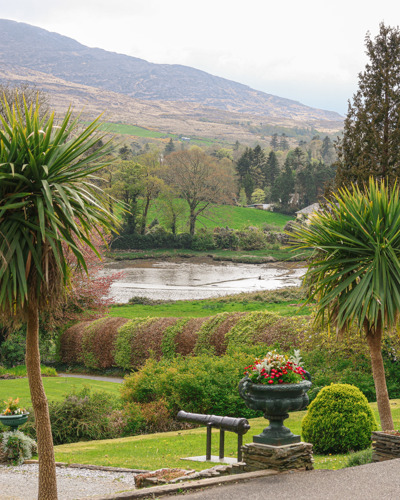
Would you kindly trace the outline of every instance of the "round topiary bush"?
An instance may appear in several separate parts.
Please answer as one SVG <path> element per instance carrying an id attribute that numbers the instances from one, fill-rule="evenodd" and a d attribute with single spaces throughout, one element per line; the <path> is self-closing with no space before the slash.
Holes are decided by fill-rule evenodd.
<path id="1" fill-rule="evenodd" d="M 346 453 L 351 450 L 355 451 L 367 448 L 371 445 L 371 432 L 377 429 L 376 420 L 365 396 L 357 387 L 347 384 L 332 384 L 321 390 L 309 406 L 308 411 L 302 422 L 302 434 L 304 441 L 312 443 L 314 452 L 319 454 L 336 453 Z"/>

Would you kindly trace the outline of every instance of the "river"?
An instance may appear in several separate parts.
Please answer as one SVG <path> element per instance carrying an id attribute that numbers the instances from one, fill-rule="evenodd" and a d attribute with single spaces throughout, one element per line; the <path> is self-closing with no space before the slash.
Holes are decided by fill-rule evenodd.
<path id="1" fill-rule="evenodd" d="M 210 259 L 177 259 L 173 261 L 146 260 L 142 261 L 123 261 L 107 263 L 102 274 L 108 275 L 118 271 L 123 271 L 123 276 L 112 285 L 110 296 L 118 303 L 127 303 L 131 297 L 137 296 L 160 300 L 194 300 L 247 292 L 276 289 L 289 286 L 299 286 L 306 269 L 300 263 L 245 264 L 226 262 L 215 262 Z"/>

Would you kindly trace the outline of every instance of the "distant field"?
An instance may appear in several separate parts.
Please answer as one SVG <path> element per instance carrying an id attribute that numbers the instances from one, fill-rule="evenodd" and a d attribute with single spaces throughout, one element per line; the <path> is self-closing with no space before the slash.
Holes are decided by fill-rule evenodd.
<path id="1" fill-rule="evenodd" d="M 168 139 L 172 138 L 177 143 L 181 142 L 180 136 L 174 134 L 159 132 L 160 131 L 144 128 L 139 126 L 122 123 L 106 122 L 100 125 L 100 130 L 111 133 L 122 135 L 127 135 L 137 137 L 155 139 Z M 197 145 L 210 146 L 217 143 L 220 144 L 225 144 L 225 141 L 219 141 L 215 139 L 199 137 L 191 137 L 190 140 L 189 145 Z"/>
<path id="2" fill-rule="evenodd" d="M 100 126 L 100 130 L 108 132 L 113 133 L 124 135 L 130 135 L 139 137 L 156 138 L 161 138 L 170 137 L 169 135 L 153 130 L 147 129 L 142 127 L 120 123 L 104 123 Z"/>
<path id="3" fill-rule="evenodd" d="M 204 216 L 199 216 L 196 226 L 197 230 L 202 227 L 213 228 L 218 226 L 223 227 L 228 227 L 239 230 L 249 226 L 262 227 L 267 224 L 277 227 L 281 231 L 285 225 L 289 220 L 293 220 L 294 217 L 278 213 L 251 208 L 228 205 L 213 205 Z M 148 218 L 148 223 L 157 218 L 162 225 L 163 221 L 163 209 L 161 203 L 157 202 L 151 206 Z M 185 212 L 181 222 L 180 231 L 187 231 L 186 225 L 189 215 L 188 209 L 185 205 Z"/>

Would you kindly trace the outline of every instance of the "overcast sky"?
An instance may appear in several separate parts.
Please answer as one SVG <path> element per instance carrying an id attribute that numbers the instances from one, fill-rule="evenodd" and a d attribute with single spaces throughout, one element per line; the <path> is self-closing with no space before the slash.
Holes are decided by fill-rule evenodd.
<path id="1" fill-rule="evenodd" d="M 328 2 L 321 0 L 70 0 L 13 0 L 0 0 L 1 16 L 6 19 L 24 22 L 73 38 L 83 44 L 134 56 L 158 63 L 183 64 L 248 85 L 258 90 L 299 101 L 310 106 L 346 113 L 348 100 L 357 89 L 358 73 L 363 70 L 366 62 L 364 39 L 368 30 L 375 37 L 382 21 L 392 26 L 400 25 L 400 0 L 336 0 Z"/>

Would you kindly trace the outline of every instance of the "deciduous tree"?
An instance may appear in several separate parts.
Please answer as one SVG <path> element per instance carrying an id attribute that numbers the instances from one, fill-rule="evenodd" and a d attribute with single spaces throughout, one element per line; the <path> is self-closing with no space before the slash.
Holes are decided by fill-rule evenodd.
<path id="1" fill-rule="evenodd" d="M 189 231 L 192 236 L 195 232 L 195 227 L 197 219 L 207 208 L 212 203 L 218 203 L 231 202 L 233 198 L 236 188 L 234 183 L 232 166 L 227 164 L 228 159 L 224 159 L 219 162 L 207 155 L 199 147 L 194 147 L 188 150 L 173 153 L 167 158 L 168 168 L 165 173 L 167 182 L 175 191 L 179 196 L 186 200 L 189 207 Z"/>

